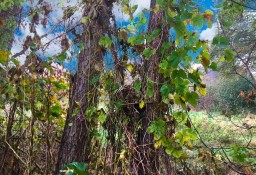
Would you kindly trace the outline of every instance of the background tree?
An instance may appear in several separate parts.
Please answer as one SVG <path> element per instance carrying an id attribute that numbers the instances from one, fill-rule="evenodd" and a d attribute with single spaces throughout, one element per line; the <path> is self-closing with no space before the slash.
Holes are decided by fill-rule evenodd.
<path id="1" fill-rule="evenodd" d="M 101 37 L 102 37 L 110 30 L 109 26 L 113 1 L 104 1 L 93 2 L 95 1 L 86 1 L 83 16 L 87 20 L 84 26 L 83 39 L 82 39 L 84 47 L 79 56 L 78 61 L 78 69 L 72 82 L 69 100 L 69 109 L 63 134 L 58 157 L 58 161 L 56 171 L 57 172 L 64 167 L 62 166 L 75 161 L 78 162 L 89 162 L 90 145 L 91 135 L 91 124 L 86 117 L 86 111 L 89 107 L 97 102 L 97 92 L 93 84 L 92 79 L 98 75 L 99 71 L 103 69 L 103 59 L 105 52 L 102 48 L 98 46 Z"/>

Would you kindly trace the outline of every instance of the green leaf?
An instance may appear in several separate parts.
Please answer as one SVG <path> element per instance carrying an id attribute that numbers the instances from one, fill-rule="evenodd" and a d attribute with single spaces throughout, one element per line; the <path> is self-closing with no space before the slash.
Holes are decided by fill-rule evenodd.
<path id="1" fill-rule="evenodd" d="M 173 51 L 169 57 L 168 55 L 168 61 L 171 65 L 173 68 L 177 68 L 177 67 L 181 61 L 181 59 L 178 52 L 177 51 Z"/>
<path id="2" fill-rule="evenodd" d="M 93 85 L 97 85 L 95 84 L 99 81 L 100 77 L 99 75 L 95 75 L 92 79 L 93 80 L 91 80 Z"/>
<path id="3" fill-rule="evenodd" d="M 213 38 L 213 40 L 212 44 L 215 45 L 216 45 L 221 48 L 226 48 L 228 45 L 229 44 L 227 38 L 219 36 L 217 36 Z"/>
<path id="4" fill-rule="evenodd" d="M 132 46 L 136 45 L 140 45 L 144 43 L 144 37 L 142 35 L 138 35 L 138 36 L 129 37 L 128 40 L 128 44 L 129 42 Z"/>
<path id="5" fill-rule="evenodd" d="M 134 88 L 138 93 L 140 91 L 141 87 L 141 82 L 138 80 L 137 79 L 134 83 Z"/>
<path id="6" fill-rule="evenodd" d="M 165 122 L 163 120 L 159 119 L 155 121 L 152 121 L 149 127 L 148 128 L 148 133 L 155 133 L 159 135 L 163 135 L 165 132 Z"/>
<path id="7" fill-rule="evenodd" d="M 50 108 L 50 114 L 55 117 L 59 117 L 61 113 L 62 110 L 60 105 L 56 104 L 54 106 L 53 104 Z"/>
<path id="8" fill-rule="evenodd" d="M 184 35 L 187 31 L 186 27 L 182 21 L 176 21 L 178 22 L 174 22 L 173 27 L 177 35 L 176 38 L 178 38 L 182 36 L 183 36 L 183 33 Z"/>
<path id="9" fill-rule="evenodd" d="M 183 153 L 183 152 L 184 151 L 175 149 L 172 151 L 172 155 L 176 158 L 180 158 Z"/>
<path id="10" fill-rule="evenodd" d="M 172 86 L 169 84 L 165 84 L 161 86 L 163 87 L 160 88 L 160 91 L 163 97 L 167 97 L 171 91 L 172 90 Z"/>
<path id="11" fill-rule="evenodd" d="M 133 13 L 137 10 L 138 6 L 137 4 L 131 7 L 131 13 Z"/>
<path id="12" fill-rule="evenodd" d="M 235 59 L 236 53 L 232 50 L 228 48 L 229 49 L 225 49 L 224 57 L 226 61 L 231 62 Z"/>
<path id="13" fill-rule="evenodd" d="M 187 75 L 184 70 L 180 69 L 181 70 L 175 70 L 173 71 L 171 76 L 173 80 L 174 79 L 178 77 L 185 79 L 187 79 Z"/>
<path id="14" fill-rule="evenodd" d="M 73 162 L 64 167 L 64 170 L 67 170 L 66 174 L 69 175 L 89 175 L 88 171 L 86 170 L 88 166 L 88 164 L 87 163 L 83 163 Z"/>
<path id="15" fill-rule="evenodd" d="M 156 0 L 157 4 L 161 5 L 162 7 L 163 3 L 163 0 Z"/>
<path id="16" fill-rule="evenodd" d="M 11 60 L 14 64 L 15 66 L 19 66 L 20 65 L 20 61 L 14 58 L 11 58 Z"/>
<path id="17" fill-rule="evenodd" d="M 213 62 L 212 62 L 209 67 L 214 71 L 218 70 L 217 69 L 217 63 Z"/>
<path id="18" fill-rule="evenodd" d="M 152 82 L 148 81 L 147 84 L 147 97 L 151 98 L 154 94 L 154 87 Z"/>
<path id="19" fill-rule="evenodd" d="M 116 109 L 119 111 L 121 110 L 122 103 L 120 101 L 116 101 L 115 104 Z"/>
<path id="20" fill-rule="evenodd" d="M 149 48 L 145 48 L 143 52 L 143 55 L 148 58 L 149 58 L 155 53 L 155 49 L 151 50 Z"/>
<path id="21" fill-rule="evenodd" d="M 163 60 L 159 65 L 160 68 L 164 70 L 166 70 L 168 67 L 168 62 L 165 60 Z"/>
<path id="22" fill-rule="evenodd" d="M 105 36 L 101 38 L 99 42 L 99 45 L 102 46 L 107 47 L 105 48 L 110 48 L 112 44 L 112 42 L 111 38 L 107 37 L 109 36 Z"/>
<path id="23" fill-rule="evenodd" d="M 89 107 L 88 107 L 86 111 L 86 117 L 91 118 L 95 111 L 95 107 L 93 106 Z"/>
<path id="24" fill-rule="evenodd" d="M 179 122 L 185 121 L 186 118 L 187 120 L 187 116 L 184 112 L 178 111 L 176 112 L 174 112 L 173 115 L 175 119 Z"/>
<path id="25" fill-rule="evenodd" d="M 187 102 L 191 104 L 192 106 L 196 107 L 199 97 L 199 95 L 195 92 L 187 92 L 185 96 Z"/>
<path id="26" fill-rule="evenodd" d="M 103 112 L 101 112 L 98 118 L 98 120 L 102 123 L 104 123 L 106 121 L 107 115 Z"/>
<path id="27" fill-rule="evenodd" d="M 169 155 L 173 152 L 174 148 L 173 147 L 169 147 L 165 149 L 165 152 Z"/>
<path id="28" fill-rule="evenodd" d="M 201 29 L 203 27 L 204 19 L 202 15 L 196 14 L 198 15 L 196 15 L 193 17 L 192 18 L 193 25 L 197 28 Z"/>

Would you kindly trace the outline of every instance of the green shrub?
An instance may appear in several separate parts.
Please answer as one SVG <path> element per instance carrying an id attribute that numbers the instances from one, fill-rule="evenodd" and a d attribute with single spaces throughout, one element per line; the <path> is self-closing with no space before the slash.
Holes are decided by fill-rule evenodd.
<path id="1" fill-rule="evenodd" d="M 239 78 L 230 78 L 232 77 L 226 78 L 226 77 L 218 80 L 216 84 L 208 90 L 208 96 L 210 96 L 212 102 L 214 102 L 209 105 L 210 110 L 219 111 L 223 113 L 224 114 L 229 114 L 240 113 L 243 111 L 253 112 L 255 109 L 256 105 L 254 101 L 252 101 L 256 98 L 254 96 L 250 96 L 251 100 L 247 102 L 245 97 L 240 96 L 240 92 L 243 91 L 246 95 L 253 88 L 251 84 L 247 81 L 245 79 Z"/>

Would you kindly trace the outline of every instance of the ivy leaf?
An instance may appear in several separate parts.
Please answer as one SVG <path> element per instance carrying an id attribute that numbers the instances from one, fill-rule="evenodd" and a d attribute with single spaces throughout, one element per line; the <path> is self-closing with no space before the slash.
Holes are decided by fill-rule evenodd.
<path id="1" fill-rule="evenodd" d="M 203 24 L 204 20 L 203 16 L 202 16 L 198 14 L 199 15 L 196 15 L 193 17 L 192 18 L 193 25 L 197 28 L 199 28 L 199 29 L 203 27 Z"/>
<path id="2" fill-rule="evenodd" d="M 228 42 L 227 38 L 219 36 L 217 36 L 213 38 L 212 44 L 217 46 L 221 48 L 226 48 L 228 46 Z"/>
<path id="3" fill-rule="evenodd" d="M 161 7 L 163 4 L 163 0 L 156 0 L 157 4 L 159 4 Z"/>
<path id="4" fill-rule="evenodd" d="M 88 171 L 86 170 L 88 166 L 88 164 L 84 163 L 73 162 L 64 167 L 64 170 L 67 170 L 66 174 L 69 175 L 89 175 Z"/>
<path id="5" fill-rule="evenodd" d="M 160 140 L 162 139 L 158 140 L 154 143 L 154 146 L 157 150 L 162 144 L 162 140 Z"/>
<path id="6" fill-rule="evenodd" d="M 92 107 L 87 108 L 86 113 L 86 117 L 91 118 L 95 111 L 95 107 L 94 106 L 90 106 Z"/>
<path id="7" fill-rule="evenodd" d="M 133 65 L 131 64 L 127 64 L 126 67 L 129 72 L 132 72 L 133 68 Z"/>
<path id="8" fill-rule="evenodd" d="M 164 60 L 160 63 L 159 67 L 164 70 L 166 70 L 168 67 L 168 62 L 165 60 Z"/>
<path id="9" fill-rule="evenodd" d="M 123 8 L 124 15 L 125 14 L 130 14 L 130 9 L 128 5 L 124 5 Z"/>
<path id="10" fill-rule="evenodd" d="M 184 151 L 175 149 L 172 151 L 172 155 L 176 158 L 178 158 L 176 159 L 180 158 L 183 153 L 183 152 Z"/>
<path id="11" fill-rule="evenodd" d="M 165 132 L 165 122 L 163 120 L 159 119 L 155 121 L 152 121 L 149 127 L 148 128 L 148 133 L 155 133 L 159 135 L 163 135 Z"/>
<path id="12" fill-rule="evenodd" d="M 201 55 L 200 60 L 205 69 L 209 66 L 210 62 L 210 55 L 207 51 L 203 51 Z"/>
<path id="13" fill-rule="evenodd" d="M 101 38 L 99 42 L 99 45 L 102 46 L 107 47 L 105 48 L 110 48 L 112 44 L 112 42 L 111 38 L 107 37 L 109 36 L 105 36 Z"/>
<path id="14" fill-rule="evenodd" d="M 20 64 L 19 60 L 15 59 L 16 58 L 11 58 L 11 60 L 14 64 L 15 66 L 19 66 Z"/>
<path id="15" fill-rule="evenodd" d="M 152 82 L 148 81 L 147 84 L 147 95 L 150 99 L 154 94 L 154 87 Z"/>
<path id="16" fill-rule="evenodd" d="M 144 37 L 142 35 L 138 35 L 138 36 L 129 37 L 128 40 L 128 44 L 129 42 L 132 46 L 136 45 L 140 45 L 144 43 Z"/>
<path id="17" fill-rule="evenodd" d="M 181 60 L 180 61 L 180 57 L 177 51 L 173 51 L 171 55 L 169 56 L 168 57 L 168 62 L 170 62 L 170 63 L 173 68 L 177 68 L 177 67 L 179 64 Z"/>
<path id="18" fill-rule="evenodd" d="M 107 115 L 105 113 L 101 112 L 98 118 L 98 120 L 102 123 L 104 123 L 106 121 Z"/>
<path id="19" fill-rule="evenodd" d="M 93 85 L 97 85 L 95 84 L 99 81 L 100 77 L 101 76 L 97 75 L 93 77 L 92 80 L 91 80 Z"/>
<path id="20" fill-rule="evenodd" d="M 136 80 L 134 84 L 134 88 L 137 92 L 140 91 L 141 87 L 141 82 L 138 80 Z"/>
<path id="21" fill-rule="evenodd" d="M 138 6 L 137 4 L 131 7 L 131 13 L 133 13 L 137 10 Z"/>
<path id="22" fill-rule="evenodd" d="M 139 18 L 139 22 L 137 23 L 137 27 L 139 27 L 147 23 L 147 19 L 141 14 L 138 15 Z"/>
<path id="23" fill-rule="evenodd" d="M 167 97 L 171 91 L 172 90 L 172 86 L 169 84 L 164 84 L 160 89 L 160 91 L 163 97 Z"/>
<path id="24" fill-rule="evenodd" d="M 139 104 L 139 108 L 141 109 L 145 106 L 145 102 L 143 101 L 142 100 Z"/>
<path id="25" fill-rule="evenodd" d="M 187 78 L 187 75 L 184 70 L 180 69 L 181 70 L 175 70 L 172 72 L 172 76 L 171 74 L 172 79 L 174 79 L 178 77 L 185 79 Z"/>
<path id="26" fill-rule="evenodd" d="M 155 53 L 155 49 L 151 50 L 149 48 L 145 48 L 143 52 L 143 55 L 148 58 L 149 58 Z"/>
<path id="27" fill-rule="evenodd" d="M 233 50 L 229 49 L 225 49 L 224 57 L 226 61 L 231 62 L 233 61 L 236 55 L 236 54 Z"/>
<path id="28" fill-rule="evenodd" d="M 206 88 L 200 87 L 198 87 L 198 91 L 202 96 L 206 96 L 207 93 Z"/>
<path id="29" fill-rule="evenodd" d="M 165 152 L 169 155 L 173 152 L 174 148 L 173 147 L 169 147 L 165 149 Z"/>
<path id="30" fill-rule="evenodd" d="M 7 63 L 7 61 L 9 57 L 9 53 L 3 50 L 0 50 L 0 62 L 2 65 L 6 65 Z"/>
<path id="31" fill-rule="evenodd" d="M 196 107 L 199 97 L 199 95 L 195 92 L 187 92 L 185 96 L 186 101 L 192 105 L 192 106 Z"/>
<path id="32" fill-rule="evenodd" d="M 214 71 L 218 70 L 217 69 L 217 64 L 214 62 L 212 62 L 209 67 Z"/>

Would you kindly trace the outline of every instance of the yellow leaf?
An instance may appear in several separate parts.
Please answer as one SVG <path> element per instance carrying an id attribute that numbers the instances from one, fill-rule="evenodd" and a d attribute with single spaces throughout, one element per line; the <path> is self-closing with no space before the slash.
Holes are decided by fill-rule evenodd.
<path id="1" fill-rule="evenodd" d="M 130 9 L 128 5 L 125 5 L 123 8 L 124 15 L 125 14 L 130 14 Z"/>
<path id="2" fill-rule="evenodd" d="M 161 139 L 159 140 L 154 143 L 154 146 L 157 150 L 162 144 L 162 143 Z"/>
<path id="3" fill-rule="evenodd" d="M 157 13 L 158 12 L 160 8 L 159 4 L 156 4 L 154 8 L 152 9 L 154 13 Z"/>
<path id="4" fill-rule="evenodd" d="M 206 96 L 207 93 L 206 88 L 199 87 L 198 90 L 198 91 L 202 96 Z"/>
<path id="5" fill-rule="evenodd" d="M 222 156 L 220 154 L 216 154 L 216 158 L 219 160 L 222 160 Z"/>
<path id="6" fill-rule="evenodd" d="M 126 67 L 129 72 L 132 72 L 133 68 L 133 65 L 131 64 L 127 64 Z"/>
<path id="7" fill-rule="evenodd" d="M 9 53 L 3 50 L 0 50 L 0 63 L 4 65 L 8 64 L 7 63 L 7 61 L 9 57 Z"/>
<path id="8" fill-rule="evenodd" d="M 124 159 L 125 158 L 126 150 L 122 150 L 122 153 L 121 151 L 119 159 Z"/>
<path id="9" fill-rule="evenodd" d="M 141 101 L 139 105 L 140 110 L 141 109 L 145 106 L 145 102 L 143 101 Z"/>
<path id="10" fill-rule="evenodd" d="M 174 98 L 173 94 L 170 93 L 168 96 L 169 101 L 170 100 L 174 100 Z"/>

